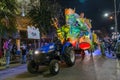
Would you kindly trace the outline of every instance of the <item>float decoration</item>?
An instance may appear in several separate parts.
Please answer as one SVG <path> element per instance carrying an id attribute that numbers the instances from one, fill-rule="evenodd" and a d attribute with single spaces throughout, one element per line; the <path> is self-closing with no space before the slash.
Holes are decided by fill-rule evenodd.
<path id="1" fill-rule="evenodd" d="M 91 20 L 86 18 L 82 17 L 76 13 L 75 14 L 75 9 L 67 8 L 69 9 L 65 9 L 65 14 L 66 24 L 59 28 L 58 27 L 58 20 L 54 19 L 52 20 L 54 25 L 55 28 L 56 26 L 58 36 L 62 43 L 63 42 L 65 41 L 63 40 L 67 40 L 69 38 L 70 41 L 73 45 L 73 47 L 76 47 L 76 44 L 79 43 L 79 48 L 83 49 L 86 50 L 84 49 L 88 49 L 90 48 L 92 43 L 90 42 L 92 42 L 91 37 L 92 36 L 91 29 L 92 28 L 91 24 Z M 57 22 L 57 26 L 56 24 Z M 83 42 L 82 40 L 83 38 Z"/>

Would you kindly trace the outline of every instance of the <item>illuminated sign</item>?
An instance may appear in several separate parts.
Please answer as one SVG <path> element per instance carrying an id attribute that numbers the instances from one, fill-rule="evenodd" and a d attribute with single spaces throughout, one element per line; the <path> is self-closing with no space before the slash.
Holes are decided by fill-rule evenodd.
<path id="1" fill-rule="evenodd" d="M 35 26 L 29 26 L 27 27 L 28 37 L 30 39 L 40 39 L 40 34 L 39 29 L 34 27 Z"/>

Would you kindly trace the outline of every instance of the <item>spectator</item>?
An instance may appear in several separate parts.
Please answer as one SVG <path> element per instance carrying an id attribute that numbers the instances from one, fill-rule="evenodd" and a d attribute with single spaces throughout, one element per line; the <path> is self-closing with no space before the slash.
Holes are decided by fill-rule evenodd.
<path id="1" fill-rule="evenodd" d="M 5 40 L 3 47 L 4 51 L 4 55 L 6 58 L 6 68 L 9 68 L 10 60 L 10 56 L 11 44 L 11 39 L 7 40 Z"/>
<path id="2" fill-rule="evenodd" d="M 34 50 L 31 48 L 30 47 L 29 52 L 27 55 L 27 60 L 31 60 L 33 55 Z"/>
<path id="3" fill-rule="evenodd" d="M 26 45 L 24 43 L 21 48 L 22 52 L 22 58 L 21 62 L 22 64 L 26 63 Z"/>
<path id="4" fill-rule="evenodd" d="M 105 49 L 109 52 L 107 53 L 111 54 L 111 51 L 112 41 L 109 36 L 106 35 L 104 39 L 105 43 Z"/>

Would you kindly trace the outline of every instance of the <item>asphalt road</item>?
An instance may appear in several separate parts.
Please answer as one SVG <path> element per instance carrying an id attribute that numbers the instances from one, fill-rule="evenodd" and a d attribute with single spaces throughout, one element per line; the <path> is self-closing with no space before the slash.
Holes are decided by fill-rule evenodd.
<path id="1" fill-rule="evenodd" d="M 34 74 L 29 74 L 31 73 L 27 72 L 26 65 L 23 65 L 15 68 L 11 68 L 6 70 L 0 71 L 0 80 L 120 80 L 120 64 L 119 66 L 120 61 L 119 61 L 116 59 L 109 59 L 105 57 L 97 56 L 93 56 L 87 55 L 83 61 L 82 62 L 80 56 L 77 56 L 76 62 L 74 66 L 72 67 L 67 67 L 63 62 L 61 65 L 61 69 L 59 73 L 60 74 L 58 74 L 54 76 L 49 74 L 49 72 L 46 67 L 40 67 L 40 73 Z"/>

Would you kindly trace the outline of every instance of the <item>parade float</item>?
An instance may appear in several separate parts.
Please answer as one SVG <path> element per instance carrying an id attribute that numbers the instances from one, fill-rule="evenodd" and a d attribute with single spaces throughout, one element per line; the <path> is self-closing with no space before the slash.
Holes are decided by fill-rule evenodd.
<path id="1" fill-rule="evenodd" d="M 91 32 L 91 28 L 92 28 L 91 24 L 91 20 L 86 18 L 84 18 L 84 13 L 81 13 L 79 16 L 76 12 L 75 14 L 75 10 L 70 8 L 66 9 L 65 10 L 65 16 L 66 24 L 61 27 L 59 27 L 57 26 L 58 22 L 58 20 L 56 18 L 52 19 L 54 24 L 52 24 L 56 27 L 57 33 L 58 36 L 62 43 L 63 42 L 67 40 L 69 40 L 69 42 L 73 44 L 72 45 L 76 51 L 76 49 L 79 50 L 83 50 L 81 51 L 93 49 L 93 45 L 94 47 L 93 43 L 99 44 L 98 43 L 100 42 L 97 40 L 97 36 L 96 34 Z"/>

